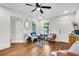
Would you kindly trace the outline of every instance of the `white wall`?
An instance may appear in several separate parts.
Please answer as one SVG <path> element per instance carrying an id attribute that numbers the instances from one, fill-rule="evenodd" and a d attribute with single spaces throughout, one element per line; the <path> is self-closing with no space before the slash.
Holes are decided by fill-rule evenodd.
<path id="1" fill-rule="evenodd" d="M 79 24 L 79 7 L 76 13 L 76 18 L 75 22 Z"/>
<path id="2" fill-rule="evenodd" d="M 20 43 L 18 42 L 22 43 L 25 42 L 24 35 L 25 34 L 27 34 L 31 32 L 31 27 L 29 30 L 25 30 L 24 23 L 25 19 L 26 21 L 28 16 L 25 15 L 19 12 L 3 7 L 0 7 L 0 50 L 3 49 L 10 47 L 11 43 L 10 45 L 11 41 L 13 43 Z M 11 21 L 10 16 L 14 16 L 18 18 L 22 19 L 22 21 L 17 21 L 16 24 L 16 38 L 13 42 L 9 39 L 11 39 L 11 32 L 10 28 L 11 30 L 10 25 L 11 25 L 10 22 Z M 31 19 L 30 18 L 30 20 L 31 20 Z"/>
<path id="3" fill-rule="evenodd" d="M 69 15 L 65 15 L 57 17 L 53 17 L 49 19 L 49 26 L 50 24 L 49 29 L 50 33 L 56 33 L 57 35 L 57 40 L 56 38 L 57 41 L 68 42 L 69 38 L 69 34 L 74 30 L 72 23 L 72 20 L 75 20 L 75 14 L 67 14 Z"/>
<path id="4" fill-rule="evenodd" d="M 9 13 L 10 13 L 10 16 L 15 16 L 17 21 L 16 21 L 16 38 L 12 41 L 12 43 L 23 43 L 27 41 L 24 39 L 24 36 L 25 34 L 29 34 L 31 32 L 31 26 L 30 26 L 30 29 L 28 30 L 25 29 L 25 27 L 24 27 L 24 22 L 25 22 L 25 20 L 28 20 L 31 21 L 31 19 L 28 19 L 28 16 L 25 15 L 21 13 L 14 10 L 8 9 Z M 30 22 L 31 23 L 31 22 Z M 30 25 L 31 25 L 31 24 Z"/>
<path id="5" fill-rule="evenodd" d="M 7 11 L 8 10 L 2 7 L 0 7 L 0 50 L 6 48 L 10 47 L 10 19 L 9 12 Z"/>
<path id="6" fill-rule="evenodd" d="M 39 34 L 44 34 L 44 20 L 43 19 L 39 20 L 37 18 L 36 25 L 36 32 Z"/>

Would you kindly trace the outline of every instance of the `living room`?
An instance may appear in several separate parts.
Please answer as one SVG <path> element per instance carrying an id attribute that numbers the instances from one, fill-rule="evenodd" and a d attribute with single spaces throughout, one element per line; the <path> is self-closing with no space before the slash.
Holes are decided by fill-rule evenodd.
<path id="1" fill-rule="evenodd" d="M 15 55 L 22 56 L 46 56 L 51 55 L 49 54 L 53 51 L 56 52 L 54 51 L 65 50 L 69 50 L 77 40 L 79 37 L 78 38 L 79 32 L 79 4 L 77 3 L 40 3 L 42 4 L 38 3 L 0 3 L 0 29 L 1 27 L 0 32 L 0 37 L 1 35 L 0 40 L 0 55 L 4 55 L 8 56 L 6 55 L 17 56 Z M 32 42 L 32 44 L 26 43 L 28 42 L 27 40 L 30 35 L 34 33 L 34 32 L 37 34 L 33 34 L 37 37 L 37 42 Z M 56 38 L 54 40 L 50 40 L 49 36 L 51 35 L 49 34 L 56 34 Z M 38 35 L 39 37 L 41 33 L 43 38 L 40 38 L 43 40 L 38 39 Z M 42 9 L 42 6 L 47 6 L 48 8 L 45 9 L 44 7 Z M 33 10 L 34 8 L 38 8 L 34 11 Z M 40 11 L 41 9 L 42 11 L 42 12 Z M 45 39 L 46 37 L 47 41 Z M 37 9 L 40 8 L 39 10 Z M 41 7 L 38 7 L 39 6 Z M 43 43 L 40 43 L 41 42 Z M 24 53 L 25 52 L 27 53 Z"/>

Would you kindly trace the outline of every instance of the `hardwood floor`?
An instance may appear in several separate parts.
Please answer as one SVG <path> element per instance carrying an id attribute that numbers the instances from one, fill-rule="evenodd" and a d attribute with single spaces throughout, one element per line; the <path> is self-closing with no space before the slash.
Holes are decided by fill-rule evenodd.
<path id="1" fill-rule="evenodd" d="M 55 42 L 52 44 L 48 44 L 50 43 L 45 44 L 44 47 L 40 47 L 36 46 L 35 42 L 34 44 L 27 45 L 29 44 L 24 43 L 20 43 L 12 44 L 13 45 L 9 48 L 2 50 L 0 50 L 0 56 L 47 56 L 51 51 L 55 51 L 60 50 L 69 49 L 70 48 L 70 44 L 61 42 Z"/>

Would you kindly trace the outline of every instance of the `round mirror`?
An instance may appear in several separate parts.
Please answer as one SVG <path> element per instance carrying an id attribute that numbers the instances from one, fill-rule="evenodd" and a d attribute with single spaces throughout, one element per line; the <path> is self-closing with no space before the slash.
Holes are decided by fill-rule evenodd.
<path id="1" fill-rule="evenodd" d="M 27 20 L 26 19 L 24 25 L 26 29 L 29 29 L 30 25 L 29 23 L 31 23 Z"/>

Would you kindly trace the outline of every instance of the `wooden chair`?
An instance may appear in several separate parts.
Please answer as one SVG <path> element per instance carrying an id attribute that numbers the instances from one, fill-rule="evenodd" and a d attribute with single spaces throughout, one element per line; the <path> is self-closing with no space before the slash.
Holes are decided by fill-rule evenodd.
<path id="1" fill-rule="evenodd" d="M 55 34 L 53 34 L 51 39 L 50 40 L 51 45 L 53 43 L 54 43 L 57 35 Z"/>

